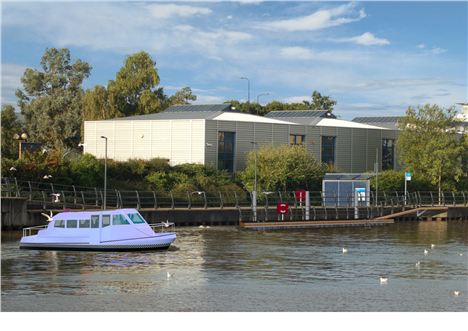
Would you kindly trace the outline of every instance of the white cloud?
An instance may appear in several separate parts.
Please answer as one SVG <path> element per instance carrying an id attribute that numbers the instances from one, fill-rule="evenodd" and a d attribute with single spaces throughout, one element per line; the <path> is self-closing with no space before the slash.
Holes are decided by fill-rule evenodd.
<path id="1" fill-rule="evenodd" d="M 21 82 L 20 80 L 26 69 L 26 67 L 21 65 L 13 64 L 1 64 L 1 86 L 2 86 L 1 90 L 2 98 L 1 103 L 4 104 L 10 103 L 11 104 L 16 104 L 16 98 L 15 93 L 17 89 L 21 87 Z"/>
<path id="2" fill-rule="evenodd" d="M 334 41 L 341 42 L 348 42 L 366 46 L 380 45 L 387 45 L 391 43 L 386 39 L 382 38 L 378 38 L 371 33 L 370 32 L 366 32 L 361 35 L 349 38 L 346 38 L 334 39 Z"/>
<path id="3" fill-rule="evenodd" d="M 305 100 L 310 102 L 311 100 L 311 96 L 291 96 L 289 97 L 283 98 L 282 101 L 286 103 L 301 103 Z"/>
<path id="4" fill-rule="evenodd" d="M 359 12 L 356 12 L 354 3 L 350 3 L 343 5 L 327 9 L 321 9 L 307 16 L 298 17 L 294 18 L 260 23 L 260 27 L 273 30 L 296 31 L 313 31 L 355 22 L 360 20 L 367 16 L 365 12 L 362 8 Z"/>
<path id="5" fill-rule="evenodd" d="M 431 53 L 437 55 L 442 54 L 447 52 L 447 49 L 439 48 L 440 47 L 435 47 L 431 49 Z"/>
<path id="6" fill-rule="evenodd" d="M 421 43 L 422 44 L 418 44 L 417 47 L 417 48 L 422 49 L 423 49 L 427 46 L 425 44 Z"/>
<path id="7" fill-rule="evenodd" d="M 197 100 L 194 102 L 192 103 L 197 104 L 220 104 L 227 100 L 226 98 L 221 96 L 205 95 L 197 95 Z"/>
<path id="8" fill-rule="evenodd" d="M 210 8 L 191 6 L 187 5 L 167 4 L 153 4 L 148 6 L 148 9 L 152 17 L 159 19 L 165 19 L 170 18 L 175 16 L 184 17 L 188 17 L 196 15 L 207 15 L 212 13 L 212 10 Z"/>
<path id="9" fill-rule="evenodd" d="M 346 64 L 353 63 L 363 62 L 371 60 L 370 54 L 363 52 L 359 52 L 351 50 L 344 50 L 315 51 L 311 49 L 299 46 L 292 46 L 290 47 L 284 47 L 279 49 L 279 55 L 283 58 L 290 60 L 296 61 L 301 60 L 315 60 L 325 62 L 330 62 Z"/>

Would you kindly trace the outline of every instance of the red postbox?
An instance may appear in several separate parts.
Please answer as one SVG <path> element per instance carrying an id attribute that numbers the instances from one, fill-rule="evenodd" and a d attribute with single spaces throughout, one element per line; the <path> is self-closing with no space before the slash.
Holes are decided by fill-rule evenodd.
<path id="1" fill-rule="evenodd" d="M 277 213 L 282 215 L 287 214 L 289 210 L 289 206 L 288 203 L 277 202 Z"/>
<path id="2" fill-rule="evenodd" d="M 300 189 L 295 191 L 296 201 L 299 202 L 303 202 L 305 201 L 306 191 L 302 189 Z"/>

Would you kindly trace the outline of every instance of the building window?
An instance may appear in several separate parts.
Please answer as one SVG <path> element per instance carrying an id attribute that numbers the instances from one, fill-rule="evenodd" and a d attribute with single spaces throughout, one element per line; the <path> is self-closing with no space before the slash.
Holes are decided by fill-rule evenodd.
<path id="1" fill-rule="evenodd" d="M 303 135 L 290 134 L 290 137 L 289 141 L 291 146 L 294 145 L 303 145 L 305 140 L 305 136 Z"/>
<path id="2" fill-rule="evenodd" d="M 235 140 L 235 132 L 218 132 L 218 170 L 227 170 L 231 175 L 234 171 L 234 162 Z"/>
<path id="3" fill-rule="evenodd" d="M 394 168 L 394 148 L 395 142 L 394 144 L 394 139 L 382 139 L 382 170 L 393 170 Z"/>
<path id="4" fill-rule="evenodd" d="M 322 136 L 322 140 L 321 157 L 322 163 L 325 163 L 329 165 L 333 165 L 335 162 L 335 153 L 336 137 L 334 136 Z"/>

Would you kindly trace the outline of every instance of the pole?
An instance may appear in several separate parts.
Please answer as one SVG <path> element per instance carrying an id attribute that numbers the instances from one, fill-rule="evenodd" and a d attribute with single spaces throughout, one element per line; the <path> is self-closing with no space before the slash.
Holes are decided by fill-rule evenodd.
<path id="1" fill-rule="evenodd" d="M 253 217 L 253 221 L 257 222 L 257 194 L 256 196 L 257 190 L 257 155 L 256 142 L 251 142 L 253 145 L 255 150 L 254 165 L 254 188 L 252 194 L 252 201 Z"/>
<path id="2" fill-rule="evenodd" d="M 242 79 L 247 80 L 248 86 L 248 101 L 246 102 L 250 103 L 250 79 L 246 77 L 240 77 L 240 79 Z"/>
<path id="3" fill-rule="evenodd" d="M 101 136 L 101 138 L 105 139 L 105 154 L 104 173 L 104 187 L 103 206 L 104 211 L 106 208 L 106 200 L 107 182 L 107 142 L 108 138 L 104 136 Z"/>
<path id="4" fill-rule="evenodd" d="M 375 206 L 379 205 L 378 204 L 378 177 L 379 169 L 378 152 L 378 148 L 376 148 L 376 162 L 375 166 L 376 184 L 376 191 L 375 202 Z"/>
<path id="5" fill-rule="evenodd" d="M 406 207 L 407 199 L 407 183 L 406 172 L 405 175 L 404 190 L 405 191 L 404 194 L 404 204 Z"/>

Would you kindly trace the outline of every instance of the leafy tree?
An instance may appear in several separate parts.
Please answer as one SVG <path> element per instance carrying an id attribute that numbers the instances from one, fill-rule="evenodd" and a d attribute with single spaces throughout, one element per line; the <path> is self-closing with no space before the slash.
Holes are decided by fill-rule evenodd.
<path id="1" fill-rule="evenodd" d="M 455 107 L 445 109 L 435 105 L 426 104 L 422 107 L 415 108 L 409 107 L 406 112 L 406 116 L 402 118 L 398 121 L 398 127 L 402 130 L 397 140 L 397 150 L 400 160 L 406 169 L 422 175 L 430 180 L 433 185 L 437 185 L 439 193 L 439 200 L 441 197 L 441 193 L 444 183 L 452 181 L 458 182 L 463 173 L 461 159 L 466 147 L 456 129 L 457 123 Z"/>
<path id="2" fill-rule="evenodd" d="M 314 90 L 312 94 L 312 103 L 308 104 L 310 103 L 306 101 L 303 102 L 308 105 L 308 109 L 313 110 L 323 110 L 332 111 L 337 102 L 329 97 L 330 96 L 322 96 L 320 92 Z"/>
<path id="3" fill-rule="evenodd" d="M 82 109 L 82 101 L 83 91 L 81 86 L 84 79 L 89 76 L 91 67 L 88 63 L 78 60 L 72 63 L 69 49 L 61 49 L 51 48 L 46 50 L 40 61 L 42 70 L 27 68 L 21 79 L 23 90 L 17 90 L 18 103 L 22 113 L 25 117 L 27 132 L 32 141 L 40 142 L 57 148 L 76 147 L 80 139 L 80 132 Z"/>
<path id="4" fill-rule="evenodd" d="M 254 188 L 255 166 L 255 154 L 257 154 L 257 191 L 294 190 L 298 188 L 313 190 L 320 187 L 321 180 L 325 172 L 326 167 L 318 161 L 301 146 L 296 146 L 283 145 L 276 147 L 266 146 L 258 149 L 256 153 L 252 151 L 248 154 L 246 169 L 239 174 L 240 179 L 247 190 L 252 191 Z"/>
<path id="5" fill-rule="evenodd" d="M 379 173 L 378 176 L 378 187 L 379 191 L 404 191 L 404 171 L 387 170 Z M 408 191 L 430 191 L 435 189 L 435 187 L 426 177 L 421 174 L 414 174 L 411 181 L 408 185 Z M 375 191 L 376 178 L 372 176 L 371 181 L 371 189 Z"/>
<path id="6" fill-rule="evenodd" d="M 9 105 L 3 105 L 1 112 L 1 152 L 2 158 L 13 158 L 18 156 L 18 142 L 12 138 L 16 134 L 21 134 L 21 124 L 18 119 L 15 110 L 13 106 Z"/>
<path id="7" fill-rule="evenodd" d="M 190 87 L 184 87 L 169 98 L 169 101 L 170 105 L 181 105 L 190 104 L 191 101 L 196 101 L 197 97 L 193 95 L 192 91 Z"/>

